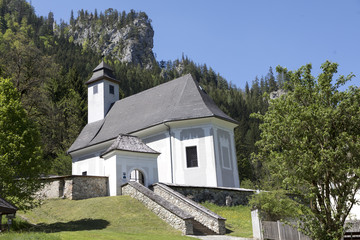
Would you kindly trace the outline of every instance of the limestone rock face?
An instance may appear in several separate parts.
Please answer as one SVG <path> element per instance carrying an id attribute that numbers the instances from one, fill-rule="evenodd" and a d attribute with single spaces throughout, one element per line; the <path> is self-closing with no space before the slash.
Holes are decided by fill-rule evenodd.
<path id="1" fill-rule="evenodd" d="M 104 12 L 106 13 L 97 18 L 92 14 L 81 15 L 68 26 L 67 36 L 69 40 L 81 45 L 85 48 L 90 48 L 101 53 L 103 56 L 111 56 L 122 62 L 131 63 L 147 68 L 150 68 L 155 60 L 154 55 L 152 50 L 153 46 L 153 41 L 154 31 L 151 25 L 151 21 L 144 12 L 139 12 L 139 13 L 132 11 L 127 14 L 123 13 L 119 13 L 115 10 L 109 9 Z"/>
<path id="2" fill-rule="evenodd" d="M 286 91 L 282 89 L 279 89 L 279 90 L 271 92 L 270 95 L 270 99 L 275 99 L 280 97 L 285 94 L 286 94 Z"/>

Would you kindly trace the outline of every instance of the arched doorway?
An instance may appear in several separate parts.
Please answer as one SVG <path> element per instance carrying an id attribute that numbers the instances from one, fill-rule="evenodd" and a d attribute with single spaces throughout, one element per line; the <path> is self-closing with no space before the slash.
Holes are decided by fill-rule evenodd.
<path id="1" fill-rule="evenodd" d="M 144 185 L 145 182 L 144 175 L 140 170 L 136 169 L 135 169 L 131 171 L 130 176 L 130 181 L 135 181 L 143 185 Z"/>

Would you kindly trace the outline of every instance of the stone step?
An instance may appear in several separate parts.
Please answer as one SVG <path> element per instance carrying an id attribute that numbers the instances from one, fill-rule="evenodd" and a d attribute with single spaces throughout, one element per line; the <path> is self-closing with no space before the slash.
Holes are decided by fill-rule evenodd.
<path id="1" fill-rule="evenodd" d="M 196 235 L 217 235 L 217 233 L 208 228 L 199 222 L 195 220 L 193 220 L 193 234 Z"/>

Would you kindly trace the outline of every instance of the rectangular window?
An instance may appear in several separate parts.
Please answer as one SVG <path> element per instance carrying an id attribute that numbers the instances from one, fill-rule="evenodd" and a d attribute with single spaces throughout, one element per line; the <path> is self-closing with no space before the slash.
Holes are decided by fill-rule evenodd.
<path id="1" fill-rule="evenodd" d="M 94 85 L 93 88 L 93 94 L 97 94 L 98 92 L 98 85 Z"/>
<path id="2" fill-rule="evenodd" d="M 113 85 L 109 85 L 109 92 L 110 94 L 114 94 L 114 86 Z"/>
<path id="3" fill-rule="evenodd" d="M 194 167 L 198 167 L 197 151 L 197 147 L 195 146 L 191 146 L 193 147 L 186 147 L 186 151 L 187 165 L 188 168 Z"/>
<path id="4" fill-rule="evenodd" d="M 231 168 L 229 154 L 229 150 L 228 148 L 223 146 L 222 148 L 223 164 L 224 168 L 229 168 L 229 169 Z"/>

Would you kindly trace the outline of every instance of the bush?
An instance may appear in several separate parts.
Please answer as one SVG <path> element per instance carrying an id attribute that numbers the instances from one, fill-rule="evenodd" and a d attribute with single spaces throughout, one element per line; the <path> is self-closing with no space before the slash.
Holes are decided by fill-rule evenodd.
<path id="1" fill-rule="evenodd" d="M 260 213 L 260 218 L 263 220 L 269 221 L 286 220 L 299 218 L 301 214 L 301 205 L 297 202 L 286 195 L 284 191 L 278 190 L 277 191 L 265 192 L 261 192 L 257 194 L 252 195 L 249 200 L 249 205 L 254 209 L 258 209 Z"/>

